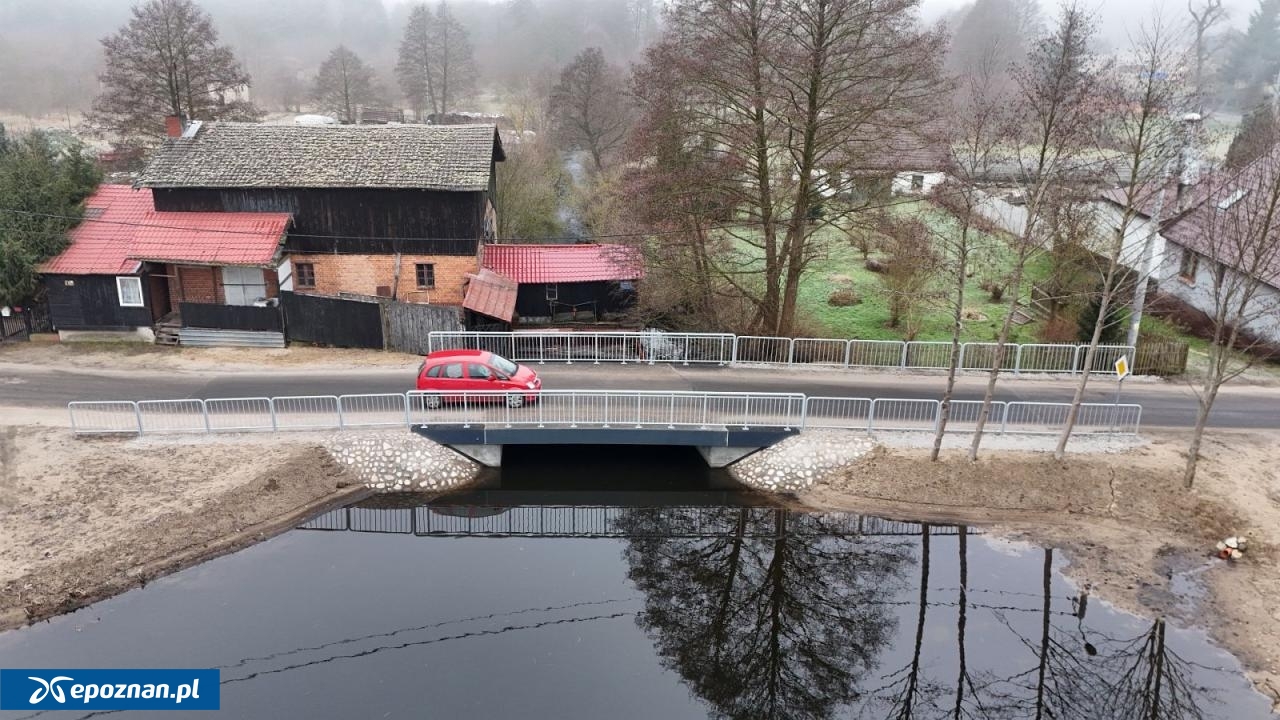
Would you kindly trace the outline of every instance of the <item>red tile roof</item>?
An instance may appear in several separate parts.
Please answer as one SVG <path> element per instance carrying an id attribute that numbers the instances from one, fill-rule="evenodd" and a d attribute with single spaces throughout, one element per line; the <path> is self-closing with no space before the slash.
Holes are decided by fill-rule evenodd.
<path id="1" fill-rule="evenodd" d="M 70 245 L 59 255 L 42 264 L 38 271 L 51 274 L 132 274 L 138 271 L 139 263 L 128 255 L 129 244 L 136 228 L 130 225 L 122 225 L 117 223 L 141 223 L 145 214 L 153 209 L 151 190 L 136 191 L 126 185 L 101 185 L 86 201 L 86 220 L 69 232 Z"/>
<path id="2" fill-rule="evenodd" d="M 130 243 L 129 256 L 141 260 L 207 265 L 274 266 L 291 216 L 287 213 L 159 212 L 151 211 L 144 218 L 147 227 L 139 228 Z"/>
<path id="3" fill-rule="evenodd" d="M 141 260 L 211 265 L 268 266 L 273 265 L 291 217 L 286 213 L 158 212 L 154 210 L 151 189 L 136 190 L 124 185 L 102 185 L 87 199 L 85 219 L 69 233 L 70 244 L 64 252 L 41 265 L 40 272 L 51 274 L 132 274 L 138 272 Z"/>
<path id="4" fill-rule="evenodd" d="M 599 244 L 550 245 L 534 244 L 484 245 L 483 267 L 504 275 L 519 283 L 553 283 L 586 282 L 610 280 L 634 280 L 644 277 L 643 261 L 637 248 L 623 245 Z"/>
<path id="5" fill-rule="evenodd" d="M 518 285 L 514 280 L 487 269 L 481 269 L 478 274 L 468 274 L 468 282 L 466 294 L 463 303 L 463 307 L 486 316 L 510 322 L 514 319 Z"/>

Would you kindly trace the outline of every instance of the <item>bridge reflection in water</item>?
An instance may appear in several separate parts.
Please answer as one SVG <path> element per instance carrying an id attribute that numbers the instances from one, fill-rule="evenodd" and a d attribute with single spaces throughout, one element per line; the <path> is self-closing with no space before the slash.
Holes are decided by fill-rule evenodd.
<path id="1" fill-rule="evenodd" d="M 672 499 L 701 497 L 705 504 L 655 505 L 656 493 L 634 493 L 632 505 L 519 504 L 531 493 L 474 492 L 475 505 L 448 499 L 438 503 L 399 505 L 389 497 L 326 513 L 302 526 L 308 530 L 401 535 L 430 543 L 430 538 L 550 538 L 552 545 L 524 544 L 521 552 L 566 552 L 565 538 L 621 544 L 627 582 L 641 593 L 622 610 L 649 639 L 661 662 L 720 718 L 799 720 L 833 718 L 1076 718 L 1080 720 L 1265 717 L 1266 701 L 1247 687 L 1234 662 L 1193 635 L 1101 606 L 1062 580 L 1054 551 L 973 537 L 975 530 L 838 513 L 814 513 L 774 507 L 724 505 L 743 496 L 676 493 Z"/>
<path id="2" fill-rule="evenodd" d="M 777 508 L 749 507 L 729 509 L 713 506 L 620 507 L 616 506 L 498 506 L 433 504 L 408 507 L 371 507 L 359 505 L 332 510 L 305 523 L 300 529 L 458 537 L 489 536 L 501 537 L 606 538 L 664 537 L 671 538 L 712 538 L 738 536 L 752 538 L 778 537 L 784 533 L 838 537 L 865 536 L 920 536 L 925 532 L 924 525 L 845 513 L 805 514 L 811 521 L 784 529 L 783 514 Z M 956 535 L 960 529 L 954 526 L 932 526 L 929 531 L 932 535 Z"/>

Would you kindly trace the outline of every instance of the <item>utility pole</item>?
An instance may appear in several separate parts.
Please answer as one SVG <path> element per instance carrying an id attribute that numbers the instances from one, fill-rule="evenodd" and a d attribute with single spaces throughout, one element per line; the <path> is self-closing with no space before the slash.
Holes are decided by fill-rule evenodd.
<path id="1" fill-rule="evenodd" d="M 1147 288 L 1150 279 L 1155 272 L 1155 262 L 1154 251 L 1155 239 L 1161 228 L 1170 171 L 1169 164 L 1175 162 L 1172 158 L 1167 164 L 1160 180 L 1161 184 L 1144 243 L 1142 253 L 1137 268 L 1138 276 L 1130 311 L 1130 323 L 1125 345 L 1136 347 L 1146 300 Z M 1201 119 L 1199 113 L 1186 113 L 1182 118 L 1183 130 L 1176 156 L 1176 174 L 1180 188 L 1189 165 L 1184 156 L 1193 143 L 1190 137 Z"/>

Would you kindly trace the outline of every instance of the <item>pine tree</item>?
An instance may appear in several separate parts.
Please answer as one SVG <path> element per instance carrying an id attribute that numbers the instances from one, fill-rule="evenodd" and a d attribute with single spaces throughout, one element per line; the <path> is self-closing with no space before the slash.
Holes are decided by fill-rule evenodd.
<path id="1" fill-rule="evenodd" d="M 1269 102 L 1263 102 L 1256 107 L 1243 118 L 1241 125 L 1230 145 L 1225 161 L 1227 168 L 1240 169 L 1263 155 L 1274 143 L 1278 136 L 1274 105 Z"/>
<path id="2" fill-rule="evenodd" d="M 34 132 L 4 142 L 0 155 L 0 305 L 12 305 L 28 299 L 38 287 L 37 265 L 62 251 L 67 244 L 67 231 L 77 223 L 82 213 L 80 204 L 98 184 L 100 176 L 78 142 L 58 143 L 44 133 Z"/>
<path id="3" fill-rule="evenodd" d="M 1251 14 L 1246 32 L 1235 42 L 1227 64 L 1223 69 L 1225 80 L 1236 88 L 1236 99 L 1239 107 L 1245 108 L 1253 106 L 1265 99 L 1265 89 L 1273 83 L 1280 68 L 1280 0 L 1259 0 L 1258 8 Z"/>
<path id="4" fill-rule="evenodd" d="M 1121 303 L 1113 300 L 1108 307 L 1106 319 L 1099 342 L 1100 345 L 1120 344 L 1124 341 L 1127 331 L 1128 309 Z M 1077 339 L 1083 343 L 1091 342 L 1100 312 L 1103 293 L 1101 286 L 1095 292 L 1090 294 L 1090 301 L 1081 311 L 1077 321 Z"/>

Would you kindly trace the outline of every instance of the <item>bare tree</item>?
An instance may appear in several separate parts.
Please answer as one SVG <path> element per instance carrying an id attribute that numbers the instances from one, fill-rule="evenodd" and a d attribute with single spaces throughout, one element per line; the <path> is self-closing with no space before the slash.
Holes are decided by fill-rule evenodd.
<path id="1" fill-rule="evenodd" d="M 939 410 L 939 418 L 930 457 L 933 462 L 938 459 L 951 414 L 955 384 L 959 368 L 967 286 L 978 239 L 975 224 L 981 221 L 978 210 L 983 198 L 975 182 L 998 160 L 1007 139 L 1007 119 L 1003 109 L 1006 103 L 1000 54 L 992 51 L 969 69 L 956 95 L 953 132 L 950 144 L 953 149 L 953 160 L 950 170 L 954 180 L 941 186 L 934 194 L 934 199 L 955 217 L 957 228 L 939 238 L 944 253 L 945 271 L 951 284 L 949 292 L 952 327 L 947 377 Z"/>
<path id="2" fill-rule="evenodd" d="M 494 200 L 498 220 L 497 233 L 500 238 L 523 238 L 527 239 L 555 236 L 562 230 L 557 214 L 559 202 L 556 190 L 561 172 L 558 155 L 548 144 L 538 136 L 520 136 L 504 140 L 507 160 L 497 165 L 498 180 Z"/>
<path id="3" fill-rule="evenodd" d="M 401 41 L 396 68 L 396 76 L 402 92 L 413 108 L 418 119 L 422 121 L 429 115 L 444 115 L 456 109 L 456 105 L 474 92 L 477 74 L 473 50 L 467 32 L 451 13 L 446 3 L 441 0 L 433 15 L 425 4 L 419 4 L 412 9 Z"/>
<path id="4" fill-rule="evenodd" d="M 1198 411 L 1184 472 L 1184 485 L 1189 488 L 1194 481 L 1204 432 L 1221 386 L 1247 370 L 1258 356 L 1236 350 L 1260 350 L 1262 345 L 1249 334 L 1254 326 L 1280 312 L 1280 229 L 1280 148 L 1274 141 L 1270 152 L 1239 171 L 1212 176 L 1205 191 L 1205 202 L 1193 211 L 1193 215 L 1170 230 L 1171 238 L 1184 245 L 1184 267 L 1189 266 L 1196 285 L 1207 285 L 1212 335 L 1208 363 L 1197 386 Z"/>
<path id="5" fill-rule="evenodd" d="M 1136 74 L 1129 71 L 1115 73 L 1102 88 L 1120 110 L 1107 123 L 1107 145 L 1120 150 L 1124 183 L 1120 191 L 1121 218 L 1106 248 L 1095 320 L 1070 408 L 1055 450 L 1055 459 L 1062 460 L 1075 425 L 1096 358 L 1099 344 L 1109 323 L 1114 321 L 1113 307 L 1121 278 L 1127 271 L 1124 256 L 1126 241 L 1141 212 L 1164 191 L 1169 169 L 1182 151 L 1182 130 L 1174 112 L 1186 100 L 1186 91 L 1167 69 L 1181 64 L 1182 47 L 1177 35 L 1156 20 L 1135 39 L 1135 54 L 1140 66 Z M 1129 262 L 1140 259 L 1132 253 Z"/>
<path id="6" fill-rule="evenodd" d="M 1194 68 L 1193 85 L 1195 96 L 1195 111 L 1203 115 L 1206 96 L 1205 83 L 1205 68 L 1208 62 L 1209 52 L 1207 37 L 1215 25 L 1226 19 L 1227 13 L 1223 6 L 1222 0 L 1205 0 L 1197 7 L 1196 0 L 1188 0 L 1188 11 L 1192 18 L 1192 27 L 1194 34 Z"/>
<path id="7" fill-rule="evenodd" d="M 937 68 L 944 40 L 940 32 L 919 30 L 914 16 L 915 0 L 681 0 L 669 12 L 667 37 L 649 53 L 637 90 L 646 109 L 655 105 L 646 97 L 661 93 L 677 98 L 694 143 L 732 168 L 718 187 L 704 187 L 704 193 L 728 200 L 740 227 L 720 230 L 732 240 L 727 255 L 708 258 L 714 273 L 750 303 L 749 325 L 761 332 L 786 335 L 795 329 L 799 282 L 822 247 L 814 234 L 855 211 L 824 202 L 831 191 L 840 192 L 850 169 L 883 146 L 883 139 L 914 125 L 946 88 Z M 642 161 L 661 158 L 649 152 Z"/>
<path id="8" fill-rule="evenodd" d="M 600 47 L 582 50 L 561 72 L 559 82 L 552 90 L 550 102 L 554 127 L 561 144 L 568 149 L 584 150 L 590 154 L 596 172 L 603 170 L 605 158 L 621 146 L 631 123 L 630 105 L 625 92 L 625 81 L 620 70 L 606 61 Z"/>
<path id="9" fill-rule="evenodd" d="M 880 224 L 880 249 L 884 253 L 883 268 L 880 277 L 888 297 L 889 318 L 888 326 L 892 328 L 904 327 L 907 340 L 913 340 L 919 331 L 919 316 L 922 306 L 931 300 L 932 281 L 942 261 L 935 248 L 935 241 L 927 224 L 918 219 L 899 217 L 886 213 Z"/>
<path id="10" fill-rule="evenodd" d="M 154 140 L 165 136 L 165 116 L 182 116 L 195 120 L 257 120 L 262 114 L 247 98 L 250 77 L 228 46 L 218 44 L 218 35 L 209 16 L 191 0 L 151 0 L 133 7 L 131 20 L 115 34 L 102 39 L 105 66 L 99 78 L 103 90 L 95 100 L 89 120 L 127 140 Z"/>
<path id="11" fill-rule="evenodd" d="M 1007 349 L 1008 341 L 1019 310 L 1026 265 L 1041 247 L 1043 212 L 1048 201 L 1079 167 L 1084 149 L 1091 145 L 1098 120 L 1098 107 L 1093 101 L 1097 72 L 1088 53 L 1088 45 L 1096 30 L 1091 19 L 1078 5 L 1063 6 L 1054 29 L 1035 46 L 1025 63 L 1014 72 L 1017 88 L 1012 105 L 1016 123 L 1018 155 L 1022 189 L 1026 199 L 1026 221 L 1019 235 L 1012 241 L 1014 257 L 1008 284 L 1009 307 L 999 332 L 983 401 L 970 447 L 969 458 L 976 460 Z"/>
<path id="12" fill-rule="evenodd" d="M 395 73 L 402 93 L 412 108 L 418 121 L 423 123 L 428 115 L 439 112 L 439 105 L 435 86 L 438 69 L 433 61 L 433 20 L 426 4 L 419 4 L 412 8 L 401 40 Z"/>
<path id="13" fill-rule="evenodd" d="M 335 115 L 344 123 L 353 123 L 357 121 L 357 112 L 360 105 L 381 103 L 382 93 L 373 70 L 356 54 L 341 44 L 331 52 L 318 71 L 312 96 L 321 111 Z"/>

